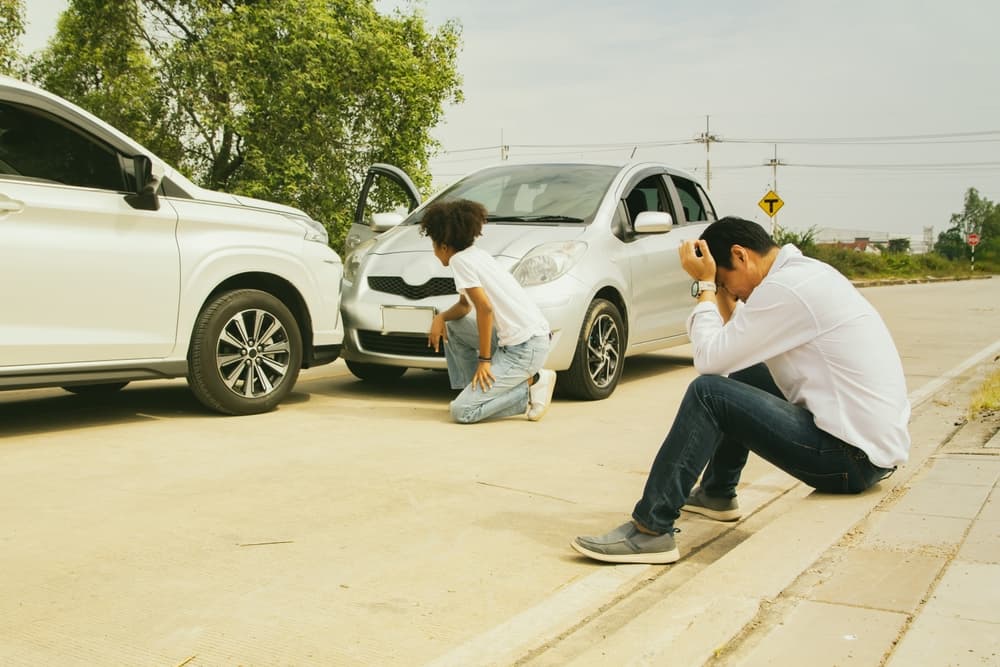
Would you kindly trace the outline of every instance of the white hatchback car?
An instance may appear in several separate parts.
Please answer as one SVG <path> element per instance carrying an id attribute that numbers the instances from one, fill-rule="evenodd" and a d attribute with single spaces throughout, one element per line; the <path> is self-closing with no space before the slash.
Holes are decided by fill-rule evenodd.
<path id="1" fill-rule="evenodd" d="M 344 335 L 339 310 L 342 264 L 321 224 L 295 208 L 200 188 L 124 134 L 67 101 L 20 81 L 0 76 L 0 279 L 7 292 L 0 327 L 0 389 L 60 386 L 77 393 L 115 391 L 132 380 L 186 376 L 196 396 L 210 409 L 229 414 L 256 413 L 273 409 L 294 386 L 301 368 L 328 363 L 338 358 Z"/>
<path id="2" fill-rule="evenodd" d="M 472 172 L 430 200 L 470 199 L 485 205 L 490 217 L 477 243 L 508 267 L 548 318 L 555 339 L 545 367 L 560 371 L 559 387 L 566 394 L 584 399 L 602 399 L 615 391 L 626 356 L 686 343 L 685 320 L 691 308 L 690 279 L 680 266 L 678 249 L 682 240 L 696 238 L 717 215 L 706 192 L 689 175 L 662 164 L 634 163 L 623 166 L 583 164 L 506 164 Z M 394 180 L 396 192 L 412 188 L 391 165 L 376 165 L 370 170 L 348 241 L 355 246 L 345 260 L 343 311 L 345 326 L 344 357 L 350 370 L 361 379 L 387 381 L 400 376 L 408 368 L 445 368 L 444 357 L 427 346 L 427 334 L 433 314 L 452 305 L 457 297 L 450 271 L 435 258 L 429 240 L 418 233 L 423 207 L 417 208 L 405 219 L 398 213 L 367 213 L 364 198 L 375 178 Z M 410 205 L 420 202 L 416 192 L 410 192 Z"/>

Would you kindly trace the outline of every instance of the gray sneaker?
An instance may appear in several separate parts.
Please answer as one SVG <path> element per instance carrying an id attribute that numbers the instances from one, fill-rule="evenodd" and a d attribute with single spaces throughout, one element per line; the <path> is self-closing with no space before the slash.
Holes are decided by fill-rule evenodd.
<path id="1" fill-rule="evenodd" d="M 577 551 L 585 556 L 602 562 L 619 563 L 665 564 L 676 562 L 680 557 L 673 535 L 673 531 L 657 536 L 641 533 L 631 521 L 602 536 L 578 536 L 570 545 Z"/>
<path id="2" fill-rule="evenodd" d="M 686 511 L 699 514 L 718 521 L 735 521 L 741 519 L 741 512 L 736 498 L 720 498 L 707 495 L 702 488 L 699 486 L 694 488 L 681 509 Z"/>

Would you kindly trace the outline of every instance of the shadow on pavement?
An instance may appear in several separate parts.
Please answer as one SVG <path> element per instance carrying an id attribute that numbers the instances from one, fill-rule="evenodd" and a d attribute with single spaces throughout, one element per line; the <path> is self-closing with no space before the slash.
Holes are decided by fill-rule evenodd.
<path id="1" fill-rule="evenodd" d="M 199 403 L 185 384 L 136 383 L 116 393 L 102 396 L 74 395 L 59 389 L 15 392 L 5 395 L 0 392 L 0 437 L 57 431 L 173 417 L 218 417 Z M 287 401 L 308 400 L 308 395 L 300 398 L 293 395 Z"/>

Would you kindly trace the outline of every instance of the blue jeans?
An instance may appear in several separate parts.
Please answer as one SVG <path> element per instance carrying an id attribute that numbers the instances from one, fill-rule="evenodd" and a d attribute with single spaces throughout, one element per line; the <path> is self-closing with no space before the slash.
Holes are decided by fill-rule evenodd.
<path id="1" fill-rule="evenodd" d="M 493 331 L 491 371 L 495 378 L 492 387 L 486 390 L 471 387 L 471 382 L 478 365 L 479 347 L 479 336 L 477 322 L 474 316 L 469 315 L 460 319 L 446 322 L 447 338 L 444 347 L 451 387 L 463 391 L 450 405 L 451 414 L 455 420 L 461 423 L 473 423 L 492 417 L 504 417 L 527 413 L 529 396 L 527 380 L 542 368 L 549 350 L 550 342 L 548 336 L 537 336 L 517 345 L 501 347 L 497 346 L 497 333 Z"/>
<path id="2" fill-rule="evenodd" d="M 818 491 L 833 493 L 860 493 L 892 472 L 871 464 L 863 452 L 817 427 L 810 412 L 787 401 L 775 384 L 766 366 L 759 364 L 725 377 L 709 375 L 698 376 L 688 387 L 675 420 L 655 458 L 641 499 L 635 506 L 633 518 L 648 529 L 662 534 L 670 530 L 700 473 L 704 469 L 701 486 L 709 496 L 735 498 L 737 485 L 750 450 Z"/>

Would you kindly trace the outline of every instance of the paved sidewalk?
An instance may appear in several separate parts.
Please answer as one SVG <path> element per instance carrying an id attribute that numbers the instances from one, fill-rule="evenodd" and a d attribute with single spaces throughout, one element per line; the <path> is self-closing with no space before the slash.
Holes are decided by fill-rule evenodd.
<path id="1" fill-rule="evenodd" d="M 986 443 L 969 441 L 960 429 L 904 486 L 887 495 L 874 511 L 807 570 L 778 599 L 765 630 L 747 634 L 740 647 L 718 661 L 722 664 L 757 665 L 885 665 L 903 667 L 914 665 L 1000 665 L 1000 433 Z"/>
<path id="2" fill-rule="evenodd" d="M 855 497 L 818 494 L 801 484 L 775 482 L 773 496 L 703 549 L 729 548 L 694 575 L 677 582 L 685 563 L 699 560 L 701 547 L 686 552 L 678 565 L 653 575 L 640 594 L 647 602 L 608 609 L 525 665 L 654 665 L 847 666 L 1000 666 L 1000 433 L 995 434 L 998 418 L 965 424 L 964 414 L 970 392 L 983 381 L 985 363 L 919 399 L 911 424 L 913 443 L 910 462 L 874 488 Z"/>

